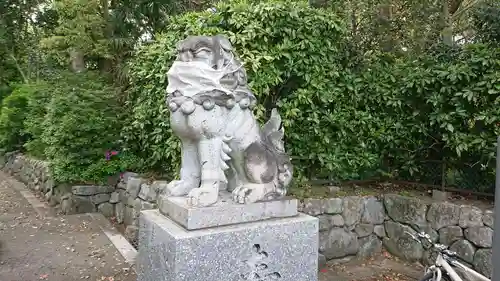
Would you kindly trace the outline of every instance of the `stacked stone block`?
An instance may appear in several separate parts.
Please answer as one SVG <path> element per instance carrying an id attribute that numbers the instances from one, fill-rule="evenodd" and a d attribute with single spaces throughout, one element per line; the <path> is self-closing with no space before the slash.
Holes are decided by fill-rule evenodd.
<path id="1" fill-rule="evenodd" d="M 393 254 L 405 260 L 412 261 L 417 261 L 427 264 L 433 261 L 432 253 L 424 249 L 422 245 L 412 239 L 406 232 L 414 234 L 421 231 L 428 233 L 433 241 L 447 245 L 474 268 L 487 276 L 491 276 L 491 264 L 493 229 L 493 210 L 484 210 L 470 205 L 459 205 L 448 202 L 435 202 L 393 194 L 388 194 L 380 197 L 369 196 L 365 197 L 351 196 L 340 198 L 316 199 L 304 199 L 300 206 L 301 211 L 319 218 L 320 240 L 319 249 L 321 261 L 331 260 L 341 262 L 355 258 L 365 257 L 377 254 L 384 248 Z"/>

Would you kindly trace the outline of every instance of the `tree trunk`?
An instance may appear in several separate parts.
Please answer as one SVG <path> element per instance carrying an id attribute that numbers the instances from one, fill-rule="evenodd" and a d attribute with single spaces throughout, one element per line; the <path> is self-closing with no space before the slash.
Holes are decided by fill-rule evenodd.
<path id="1" fill-rule="evenodd" d="M 452 15 L 457 11 L 462 4 L 463 1 L 461 0 L 450 0 L 449 7 L 449 14 Z"/>
<path id="2" fill-rule="evenodd" d="M 453 33 L 450 20 L 450 16 L 449 5 L 448 0 L 442 0 L 442 22 L 443 26 L 442 35 L 443 43 L 449 46 L 453 46 Z"/>
<path id="3" fill-rule="evenodd" d="M 109 0 L 101 0 L 102 12 L 103 18 L 106 25 L 104 31 L 104 36 L 107 40 L 111 40 L 111 39 L 113 35 L 113 27 L 110 20 L 109 19 L 109 13 L 110 5 Z M 108 58 L 100 58 L 98 62 L 99 66 L 99 70 L 103 73 L 108 74 L 111 72 L 112 68 L 112 60 Z"/>
<path id="4" fill-rule="evenodd" d="M 390 29 L 391 27 L 391 19 L 392 15 L 391 10 L 391 3 L 384 3 L 379 6 L 378 14 L 379 30 L 379 35 L 381 35 L 383 39 L 381 41 L 381 49 L 386 52 L 391 52 L 394 47 L 394 43 Z"/>
<path id="5" fill-rule="evenodd" d="M 347 5 L 347 12 L 348 22 L 350 26 L 351 34 L 351 35 L 355 41 L 355 42 L 359 42 L 355 39 L 357 39 L 358 31 L 357 14 L 356 16 L 357 8 L 356 2 L 349 0 L 350 1 L 346 1 Z"/>
<path id="6" fill-rule="evenodd" d="M 72 71 L 76 73 L 78 73 L 82 72 L 86 70 L 84 56 L 81 50 L 76 49 L 72 49 L 70 52 L 71 70 Z"/>

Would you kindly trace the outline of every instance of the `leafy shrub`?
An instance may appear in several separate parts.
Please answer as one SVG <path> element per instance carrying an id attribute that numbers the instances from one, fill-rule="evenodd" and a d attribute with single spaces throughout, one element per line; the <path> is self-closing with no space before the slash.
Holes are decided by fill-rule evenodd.
<path id="1" fill-rule="evenodd" d="M 105 82 L 94 72 L 76 74 L 70 73 L 61 75 L 56 86 L 51 89 L 53 93 L 49 103 L 43 125 L 44 129 L 41 135 L 43 142 L 46 146 L 45 155 L 50 161 L 55 179 L 60 182 L 98 182 L 104 180 L 106 176 L 112 175 L 127 168 L 133 168 L 132 164 L 139 164 L 134 157 L 124 152 L 117 160 L 105 161 L 105 153 L 109 150 L 121 151 L 119 135 L 121 128 L 122 113 L 116 101 L 116 90 Z"/>
<path id="2" fill-rule="evenodd" d="M 354 84 L 352 89 L 362 89 L 358 95 L 355 91 L 345 91 L 358 106 L 357 114 L 363 112 L 370 115 L 373 121 L 360 125 L 359 130 L 369 132 L 375 126 L 377 133 L 371 135 L 372 141 L 367 149 L 378 153 L 382 163 L 380 169 L 390 176 L 399 178 L 417 180 L 433 183 L 441 183 L 440 166 L 429 164 L 429 160 L 444 160 L 448 169 L 462 169 L 461 179 L 474 177 L 476 189 L 490 188 L 489 184 L 478 186 L 493 180 L 496 138 L 499 134 L 500 111 L 498 107 L 500 100 L 500 62 L 496 59 L 500 54 L 500 49 L 481 45 L 469 45 L 464 47 L 452 50 L 444 47 L 430 55 L 424 55 L 415 60 L 407 58 L 391 58 L 377 54 L 367 59 L 363 68 L 359 69 L 349 81 Z M 345 120 L 345 124 L 352 124 L 354 119 Z"/>
<path id="3" fill-rule="evenodd" d="M 167 171 L 173 172 L 179 162 L 179 146 L 169 127 L 168 112 L 164 101 L 166 73 L 175 56 L 175 44 L 189 35 L 210 35 L 221 33 L 228 36 L 246 67 L 251 87 L 261 104 L 254 111 L 262 121 L 270 108 L 277 106 L 283 118 L 286 134 L 287 149 L 291 154 L 300 176 L 330 178 L 338 180 L 370 178 L 376 176 L 433 180 L 436 168 L 423 163 L 428 160 L 445 160 L 451 164 L 473 163 L 476 172 L 485 177 L 491 176 L 495 140 L 498 133 L 500 80 L 499 49 L 480 45 L 474 45 L 452 49 L 442 47 L 419 57 L 372 52 L 364 54 L 346 49 L 349 44 L 344 28 L 334 13 L 310 8 L 303 4 L 275 1 L 271 3 L 248 4 L 241 0 L 241 4 L 219 4 L 216 13 L 204 12 L 187 14 L 173 18 L 165 33 L 158 36 L 158 40 L 142 47 L 130 64 L 131 87 L 129 93 L 130 122 L 125 127 L 124 136 L 127 146 L 138 153 L 150 168 L 161 169 L 163 164 L 168 163 Z"/>
<path id="4" fill-rule="evenodd" d="M 0 146 L 2 150 L 9 151 L 21 149 L 23 145 L 29 137 L 24 131 L 24 121 L 28 113 L 27 109 L 28 107 L 28 103 L 37 87 L 29 84 L 22 84 L 15 87 L 14 91 L 9 95 L 3 99 L 0 117 Z"/>
<path id="5" fill-rule="evenodd" d="M 476 189 L 490 189 L 494 180 L 496 138 L 500 135 L 500 62 L 498 58 L 500 54 L 500 48 L 494 48 L 483 45 L 471 45 L 465 47 L 459 52 L 452 56 L 451 60 L 440 62 L 431 58 L 417 70 L 421 73 L 418 80 L 409 76 L 402 80 L 401 92 L 406 93 L 407 100 L 413 100 L 414 115 L 419 114 L 421 119 L 427 121 L 429 143 L 437 144 L 437 148 L 441 148 L 438 155 L 446 160 L 451 167 L 462 167 L 466 174 L 462 174 L 461 178 L 467 178 L 476 185 Z M 420 107 L 427 109 L 419 111 Z M 417 101 L 414 97 L 421 97 Z"/>
<path id="6" fill-rule="evenodd" d="M 489 43 L 494 44 L 499 47 L 500 43 L 500 2 L 496 0 L 487 0 L 481 2 L 475 10 L 472 17 L 475 30 L 477 30 L 476 38 L 480 40 L 485 43 Z"/>
<path id="7" fill-rule="evenodd" d="M 11 94 L 12 90 L 7 84 L 2 84 L 0 81 L 0 102 L 7 96 Z"/>
<path id="8" fill-rule="evenodd" d="M 175 44 L 189 35 L 213 35 L 218 33 L 225 34 L 229 38 L 246 67 L 251 87 L 261 104 L 254 111 L 259 118 L 264 117 L 267 110 L 277 105 L 285 121 L 289 148 L 294 155 L 305 155 L 309 160 L 317 163 L 328 162 L 325 158 L 331 157 L 322 144 L 329 136 L 322 135 L 321 124 L 317 124 L 319 113 L 318 108 L 332 101 L 325 88 L 327 84 L 333 84 L 341 72 L 339 64 L 343 58 L 342 41 L 344 30 L 340 20 L 326 11 L 311 8 L 305 3 L 275 1 L 271 3 L 247 4 L 221 4 L 216 7 L 218 12 L 213 14 L 209 12 L 189 13 L 172 19 L 164 34 L 160 35 L 157 41 L 140 49 L 130 64 L 131 87 L 129 105 L 131 109 L 131 122 L 126 126 L 124 135 L 127 145 L 139 153 L 152 168 L 161 169 L 164 163 L 175 165 L 179 163 L 179 145 L 176 138 L 172 135 L 169 125 L 168 112 L 164 102 L 166 73 L 175 56 Z M 308 143 L 303 141 L 304 134 L 312 138 Z M 174 171 L 176 166 L 168 167 L 168 171 Z M 318 160 L 317 154 L 325 155 Z"/>
<path id="9" fill-rule="evenodd" d="M 58 86 L 55 84 L 44 81 L 32 84 L 33 90 L 28 101 L 26 109 L 27 113 L 24 122 L 24 134 L 28 136 L 24 145 L 24 148 L 28 154 L 40 159 L 45 159 L 45 153 L 46 145 L 43 141 L 42 134 L 45 128 L 43 124 L 45 119 L 47 107 L 51 99 L 53 92 L 53 88 Z"/>

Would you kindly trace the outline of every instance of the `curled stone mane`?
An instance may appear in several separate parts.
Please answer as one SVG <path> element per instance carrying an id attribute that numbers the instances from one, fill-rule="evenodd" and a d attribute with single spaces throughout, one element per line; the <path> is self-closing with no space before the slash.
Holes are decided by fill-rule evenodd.
<path id="1" fill-rule="evenodd" d="M 247 75 L 242 63 L 235 53 L 230 50 L 226 50 L 222 49 L 223 68 L 224 66 L 226 70 L 225 74 L 221 80 L 221 85 L 230 90 L 235 92 L 235 95 L 243 97 L 247 97 L 252 100 L 256 99 L 248 86 L 247 81 Z"/>

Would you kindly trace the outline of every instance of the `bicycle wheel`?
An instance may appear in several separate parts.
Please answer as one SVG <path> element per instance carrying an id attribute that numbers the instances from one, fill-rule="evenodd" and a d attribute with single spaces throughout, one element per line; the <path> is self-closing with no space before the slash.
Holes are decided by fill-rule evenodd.
<path id="1" fill-rule="evenodd" d="M 418 281 L 434 281 L 434 276 L 433 272 L 430 272 L 426 274 Z M 445 273 L 443 273 L 441 279 L 441 281 L 452 281 L 450 277 Z"/>

